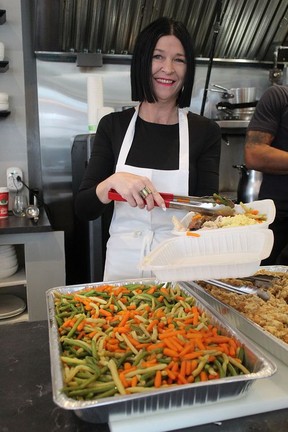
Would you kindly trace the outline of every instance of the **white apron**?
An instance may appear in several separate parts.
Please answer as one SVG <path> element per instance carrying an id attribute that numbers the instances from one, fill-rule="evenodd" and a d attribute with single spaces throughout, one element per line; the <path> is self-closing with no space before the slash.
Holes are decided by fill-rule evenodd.
<path id="1" fill-rule="evenodd" d="M 145 209 L 134 208 L 124 202 L 115 202 L 114 211 L 110 227 L 110 236 L 107 245 L 104 280 L 108 281 L 148 277 L 154 276 L 150 273 L 139 271 L 138 266 L 145 256 L 162 241 L 172 237 L 171 232 L 173 228 L 172 219 L 173 213 L 181 219 L 188 211 L 168 209 L 164 211 L 156 206 L 150 213 Z M 179 108 L 179 170 L 159 170 L 134 167 L 126 164 L 126 160 L 133 140 L 139 107 L 137 107 L 126 132 L 121 148 L 115 172 L 127 172 L 148 177 L 154 185 L 157 191 L 177 194 L 188 195 L 189 169 L 189 138 L 187 113 Z"/>

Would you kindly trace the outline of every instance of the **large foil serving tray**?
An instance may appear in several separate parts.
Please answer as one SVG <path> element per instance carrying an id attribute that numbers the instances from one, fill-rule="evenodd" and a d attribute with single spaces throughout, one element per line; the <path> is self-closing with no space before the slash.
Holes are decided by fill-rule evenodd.
<path id="1" fill-rule="evenodd" d="M 237 329 L 250 338 L 281 361 L 288 366 L 288 344 L 287 344 L 265 330 L 260 326 L 227 304 L 214 297 L 195 282 L 189 282 L 189 291 L 193 297 L 196 293 L 205 301 L 226 320 L 227 320 L 232 327 Z M 263 267 L 270 271 L 281 272 L 288 272 L 288 266 L 286 269 L 282 266 L 269 266 Z"/>
<path id="2" fill-rule="evenodd" d="M 277 368 L 274 362 L 267 358 L 250 340 L 234 329 L 196 292 L 191 293 L 191 289 L 186 283 L 178 283 L 183 293 L 194 297 L 197 305 L 209 316 L 211 323 L 217 325 L 223 333 L 236 338 L 244 347 L 246 355 L 246 365 L 252 373 L 248 375 L 241 375 L 203 382 L 169 387 L 145 393 L 115 396 L 92 401 L 78 401 L 67 397 L 61 390 L 63 386 L 62 366 L 60 356 L 60 346 L 58 330 L 55 314 L 54 299 L 56 293 L 66 294 L 81 290 L 87 287 L 91 288 L 103 285 L 103 282 L 93 284 L 58 287 L 48 290 L 46 294 L 49 322 L 49 338 L 53 399 L 56 404 L 64 409 L 73 410 L 77 416 L 86 421 L 94 423 L 108 422 L 110 414 L 137 415 L 151 415 L 155 412 L 176 410 L 189 407 L 193 408 L 205 404 L 212 404 L 226 400 L 240 398 L 246 395 L 255 380 L 270 377 L 276 372 Z M 132 279 L 134 280 L 105 282 L 117 286 L 135 283 L 152 284 L 158 284 L 159 281 L 148 279 Z"/>

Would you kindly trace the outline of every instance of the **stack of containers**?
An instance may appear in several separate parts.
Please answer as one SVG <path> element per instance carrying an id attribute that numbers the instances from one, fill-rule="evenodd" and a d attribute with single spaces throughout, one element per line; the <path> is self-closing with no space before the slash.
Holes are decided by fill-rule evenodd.
<path id="1" fill-rule="evenodd" d="M 17 271 L 18 267 L 18 261 L 16 253 L 15 246 L 13 245 L 0 245 L 0 280 L 12 276 Z"/>
<path id="2" fill-rule="evenodd" d="M 87 77 L 87 97 L 88 119 L 88 131 L 92 134 L 96 132 L 98 124 L 102 117 L 114 111 L 113 107 L 107 107 L 103 106 L 103 80 L 101 75 L 92 75 Z"/>

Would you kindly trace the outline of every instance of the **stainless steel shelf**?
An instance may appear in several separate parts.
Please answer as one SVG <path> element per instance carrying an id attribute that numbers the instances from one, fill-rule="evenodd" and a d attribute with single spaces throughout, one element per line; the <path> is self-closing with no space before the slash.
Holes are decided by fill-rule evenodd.
<path id="1" fill-rule="evenodd" d="M 234 129 L 247 128 L 249 124 L 250 121 L 248 120 L 216 120 L 216 122 L 220 127 L 221 128 L 230 129 Z"/>

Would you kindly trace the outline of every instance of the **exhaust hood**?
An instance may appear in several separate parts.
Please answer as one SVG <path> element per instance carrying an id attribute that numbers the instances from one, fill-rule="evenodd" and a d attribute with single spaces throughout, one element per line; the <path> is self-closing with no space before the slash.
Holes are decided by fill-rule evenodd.
<path id="1" fill-rule="evenodd" d="M 123 57 L 132 55 L 136 36 L 148 23 L 161 16 L 172 17 L 185 23 L 191 34 L 194 41 L 197 60 L 209 58 L 217 14 L 217 8 L 221 7 L 221 18 L 218 37 L 214 55 L 215 59 L 227 61 L 258 62 L 273 62 L 275 50 L 280 46 L 288 46 L 288 0 L 136 0 L 34 0 L 34 52 L 38 55 L 44 54 L 73 55 L 80 53 L 98 53 L 109 56 Z M 278 58 L 279 62 L 288 62 L 288 58 Z"/>

